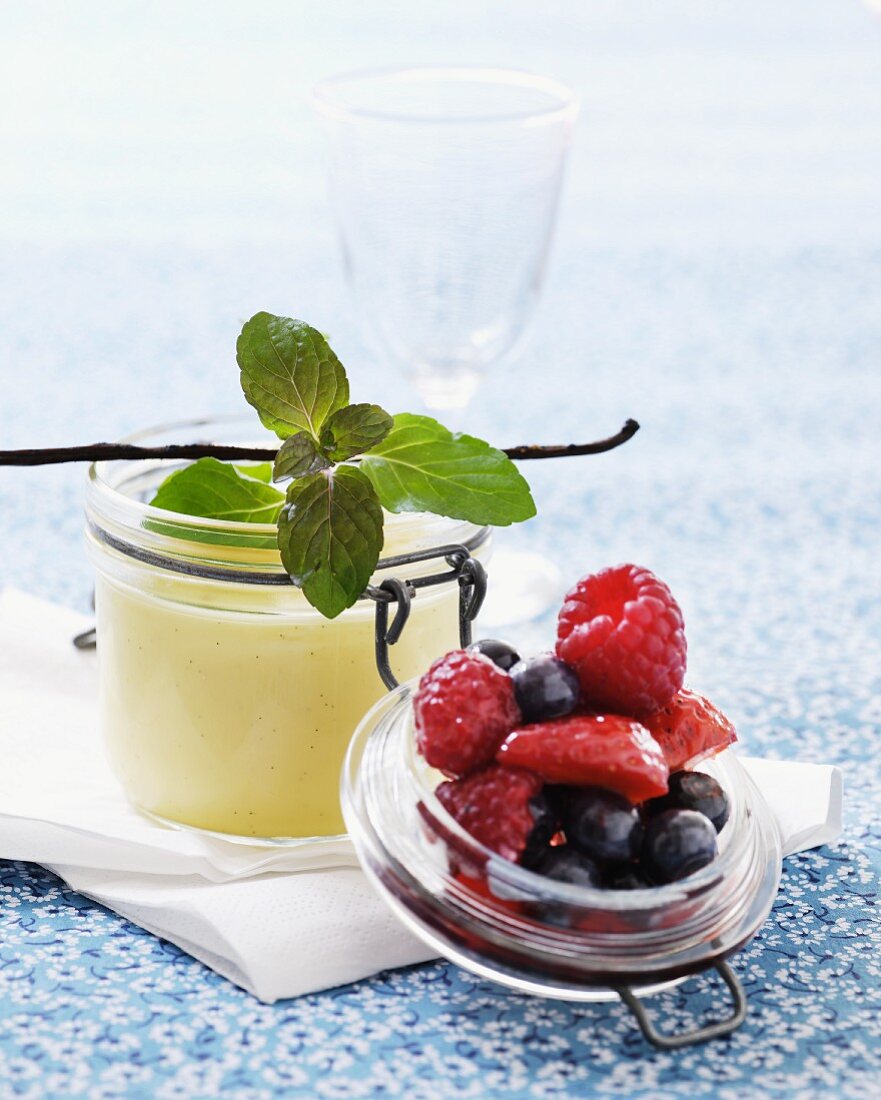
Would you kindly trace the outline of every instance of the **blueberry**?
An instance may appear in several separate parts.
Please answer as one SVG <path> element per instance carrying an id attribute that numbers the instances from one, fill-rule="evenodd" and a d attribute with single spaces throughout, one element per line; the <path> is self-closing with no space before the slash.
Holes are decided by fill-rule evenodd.
<path id="1" fill-rule="evenodd" d="M 647 825 L 642 849 L 641 866 L 652 882 L 662 884 L 678 880 L 690 875 L 711 862 L 717 855 L 716 833 L 712 822 L 701 813 L 691 810 L 669 809 L 652 818 Z"/>
<path id="2" fill-rule="evenodd" d="M 643 838 L 643 827 L 638 810 L 618 793 L 593 787 L 570 790 L 565 800 L 563 822 L 567 840 L 593 859 L 626 862 L 638 858 Z"/>
<path id="3" fill-rule="evenodd" d="M 632 864 L 611 864 L 605 868 L 604 879 L 604 885 L 607 889 L 618 890 L 629 890 L 650 888 L 652 884 L 647 880 L 638 867 Z"/>
<path id="4" fill-rule="evenodd" d="M 520 861 L 525 867 L 533 867 L 544 854 L 553 836 L 559 831 L 560 825 L 559 814 L 551 799 L 542 791 L 530 800 L 529 807 L 534 823 Z"/>
<path id="5" fill-rule="evenodd" d="M 510 672 L 514 685 L 515 698 L 525 721 L 534 722 L 552 719 L 570 714 L 578 704 L 580 696 L 580 687 L 577 675 L 568 665 L 551 654 L 542 654 L 521 661 L 514 665 Z"/>
<path id="6" fill-rule="evenodd" d="M 493 639 L 480 639 L 470 646 L 471 651 L 479 653 L 485 656 L 504 671 L 508 671 L 521 660 L 520 656 L 516 649 L 504 641 Z"/>
<path id="7" fill-rule="evenodd" d="M 567 845 L 548 847 L 532 869 L 537 873 L 553 880 L 585 887 L 598 887 L 601 883 L 601 876 L 596 864 L 582 853 Z"/>
<path id="8" fill-rule="evenodd" d="M 693 810 L 707 816 L 719 833 L 728 819 L 730 809 L 728 799 L 724 791 L 714 778 L 704 773 L 683 770 L 672 774 L 668 782 L 669 789 L 667 795 L 652 800 L 646 804 L 646 811 L 651 817 L 668 809 L 680 809 Z"/>

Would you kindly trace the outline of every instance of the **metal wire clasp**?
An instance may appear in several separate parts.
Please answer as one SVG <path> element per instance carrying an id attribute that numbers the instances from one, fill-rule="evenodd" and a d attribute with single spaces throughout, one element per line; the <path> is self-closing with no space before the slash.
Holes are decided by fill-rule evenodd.
<path id="1" fill-rule="evenodd" d="M 376 602 L 375 625 L 375 657 L 377 669 L 385 686 L 390 690 L 400 685 L 390 666 L 389 647 L 397 643 L 408 620 L 417 588 L 429 587 L 456 579 L 459 587 L 459 644 L 464 648 L 471 643 L 472 624 L 486 596 L 487 579 L 484 567 L 464 546 L 450 546 L 412 556 L 411 561 L 423 561 L 442 556 L 450 567 L 450 571 L 408 580 L 395 577 L 388 578 L 375 588 L 368 589 L 368 593 Z M 389 625 L 389 607 L 393 601 L 397 606 L 393 619 Z"/>
<path id="2" fill-rule="evenodd" d="M 449 568 L 440 572 L 408 578 L 390 576 L 379 585 L 368 587 L 359 599 L 372 599 L 375 603 L 375 660 L 380 677 L 387 688 L 394 689 L 399 684 L 389 664 L 389 647 L 397 643 L 409 618 L 412 602 L 418 590 L 457 581 L 459 588 L 459 637 L 462 648 L 471 644 L 471 626 L 483 603 L 486 593 L 487 579 L 484 567 L 471 553 L 486 541 L 488 530 L 484 529 L 470 544 L 450 544 L 383 559 L 378 564 L 378 569 L 399 571 L 435 559 L 443 559 Z M 162 558 L 140 549 L 116 543 L 110 536 L 102 535 L 103 539 L 121 552 L 152 564 L 187 574 L 242 583 L 291 585 L 291 578 L 285 574 L 250 574 L 244 571 L 220 570 Z M 78 649 L 94 649 L 96 635 L 93 627 L 72 640 Z M 392 603 L 397 604 L 394 616 L 389 624 L 389 608 Z"/>
<path id="3" fill-rule="evenodd" d="M 660 1050 L 673 1050 L 728 1035 L 742 1024 L 747 1014 L 746 995 L 736 974 L 725 959 L 716 963 L 714 968 L 722 978 L 731 993 L 733 1001 L 732 1011 L 726 1018 L 676 1034 L 663 1034 L 655 1028 L 643 1004 L 629 987 L 613 987 L 634 1016 L 646 1040 Z"/>

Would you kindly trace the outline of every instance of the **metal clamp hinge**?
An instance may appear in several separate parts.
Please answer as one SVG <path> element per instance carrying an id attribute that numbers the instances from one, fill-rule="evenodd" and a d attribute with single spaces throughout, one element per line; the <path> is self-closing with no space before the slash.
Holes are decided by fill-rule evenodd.
<path id="1" fill-rule="evenodd" d="M 643 1004 L 629 987 L 616 987 L 616 992 L 634 1016 L 646 1040 L 659 1049 L 672 1050 L 703 1042 L 730 1034 L 744 1022 L 747 1012 L 746 996 L 737 976 L 726 961 L 719 961 L 714 968 L 722 978 L 732 995 L 734 1008 L 728 1017 L 692 1030 L 673 1035 L 664 1035 L 656 1030 Z"/>
<path id="2" fill-rule="evenodd" d="M 486 594 L 487 580 L 485 568 L 462 546 L 440 548 L 433 556 L 443 556 L 450 568 L 449 572 L 408 580 L 388 578 L 377 588 L 367 590 L 376 601 L 375 632 L 375 656 L 378 673 L 389 691 L 399 686 L 390 665 L 389 647 L 397 643 L 408 620 L 416 589 L 456 580 L 459 586 L 459 644 L 464 648 L 471 644 L 472 624 L 482 605 Z M 397 605 L 394 617 L 389 626 L 389 606 L 393 601 Z"/>

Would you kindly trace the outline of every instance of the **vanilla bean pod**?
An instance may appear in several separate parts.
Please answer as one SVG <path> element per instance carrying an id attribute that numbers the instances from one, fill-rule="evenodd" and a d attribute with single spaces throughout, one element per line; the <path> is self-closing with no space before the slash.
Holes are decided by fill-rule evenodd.
<path id="1" fill-rule="evenodd" d="M 263 447 L 247 447 L 208 443 L 200 443 L 147 447 L 122 443 L 97 443 L 83 446 L 10 450 L 0 450 L 0 466 L 26 467 L 74 462 L 86 462 L 149 459 L 196 459 L 204 457 L 241 461 L 272 461 L 278 451 Z M 639 430 L 639 423 L 629 418 L 618 433 L 605 439 L 582 444 L 544 445 L 522 445 L 503 449 L 506 455 L 513 460 L 531 460 L 597 454 L 612 450 L 626 442 Z"/>

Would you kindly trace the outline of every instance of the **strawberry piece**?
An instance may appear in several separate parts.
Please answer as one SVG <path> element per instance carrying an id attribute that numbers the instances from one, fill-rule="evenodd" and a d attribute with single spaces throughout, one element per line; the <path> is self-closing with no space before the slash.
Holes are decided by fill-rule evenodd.
<path id="1" fill-rule="evenodd" d="M 549 782 L 577 786 L 596 786 L 618 792 L 634 803 L 666 793 L 669 770 L 661 748 L 645 727 L 635 720 L 619 715 L 578 715 L 559 720 L 525 726 L 514 730 L 502 744 L 496 756 L 500 765 L 530 769 Z"/>
<path id="2" fill-rule="evenodd" d="M 660 711 L 645 719 L 644 723 L 661 747 L 671 772 L 693 767 L 696 763 L 719 752 L 737 740 L 736 730 L 728 718 L 706 698 L 684 688 Z"/>
<path id="3" fill-rule="evenodd" d="M 502 740 L 521 719 L 511 678 L 486 657 L 474 652 L 455 650 L 434 662 L 421 679 L 414 701 L 417 748 L 430 765 L 453 777 L 468 774 L 489 764 Z"/>

